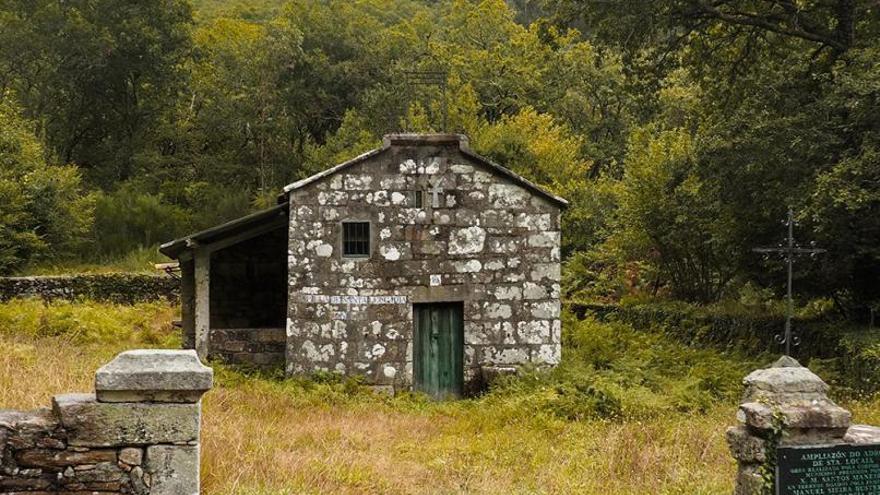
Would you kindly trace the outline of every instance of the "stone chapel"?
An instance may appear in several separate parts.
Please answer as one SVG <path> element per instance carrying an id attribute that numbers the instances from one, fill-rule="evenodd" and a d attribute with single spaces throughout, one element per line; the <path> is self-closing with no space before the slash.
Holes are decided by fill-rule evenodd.
<path id="1" fill-rule="evenodd" d="M 554 366 L 561 355 L 560 289 L 560 214 L 568 202 L 470 150 L 466 136 L 453 134 L 394 134 L 385 136 L 383 146 L 285 187 L 276 206 L 160 246 L 161 253 L 180 261 L 184 346 L 196 349 L 201 356 L 233 363 L 263 366 L 284 365 L 288 374 L 331 372 L 361 376 L 367 384 L 392 391 L 414 389 L 442 399 L 472 393 L 499 374 L 514 372 L 519 365 Z"/>

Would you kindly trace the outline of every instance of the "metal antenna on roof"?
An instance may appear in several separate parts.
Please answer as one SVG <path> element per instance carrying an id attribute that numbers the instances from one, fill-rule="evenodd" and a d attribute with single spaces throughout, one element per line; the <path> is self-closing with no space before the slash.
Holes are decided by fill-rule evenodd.
<path id="1" fill-rule="evenodd" d="M 447 128 L 448 109 L 447 106 L 447 77 L 448 73 L 446 71 L 416 70 L 402 71 L 407 84 L 412 87 L 421 86 L 437 86 L 440 90 L 441 96 L 442 124 L 441 131 L 445 132 Z M 411 125 L 408 121 L 404 124 L 408 127 Z M 408 108 L 405 116 L 408 120 Z"/>

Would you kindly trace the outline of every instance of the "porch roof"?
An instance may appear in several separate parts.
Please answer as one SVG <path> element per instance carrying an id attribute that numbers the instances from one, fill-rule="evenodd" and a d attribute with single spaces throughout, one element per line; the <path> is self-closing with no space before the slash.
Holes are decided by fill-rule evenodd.
<path id="1" fill-rule="evenodd" d="M 171 258 L 177 259 L 181 253 L 201 245 L 208 245 L 253 229 L 279 222 L 279 218 L 284 218 L 286 223 L 287 214 L 289 207 L 289 203 L 282 203 L 271 207 L 196 233 L 162 244 L 159 248 L 160 252 Z"/>

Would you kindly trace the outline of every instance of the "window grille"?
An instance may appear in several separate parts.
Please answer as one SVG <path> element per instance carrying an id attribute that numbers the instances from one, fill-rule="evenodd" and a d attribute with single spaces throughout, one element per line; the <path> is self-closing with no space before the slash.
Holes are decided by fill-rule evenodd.
<path id="1" fill-rule="evenodd" d="M 342 242 L 343 246 L 343 256 L 350 257 L 368 257 L 370 253 L 370 226 L 369 222 L 343 222 L 343 238 Z"/>

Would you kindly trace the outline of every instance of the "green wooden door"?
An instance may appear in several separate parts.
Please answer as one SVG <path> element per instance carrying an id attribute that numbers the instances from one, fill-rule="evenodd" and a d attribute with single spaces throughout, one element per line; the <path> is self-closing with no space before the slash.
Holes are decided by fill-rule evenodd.
<path id="1" fill-rule="evenodd" d="M 438 304 L 414 304 L 415 341 L 414 346 L 414 388 L 438 399 L 461 397 L 463 378 L 463 303 L 440 303 Z"/>

